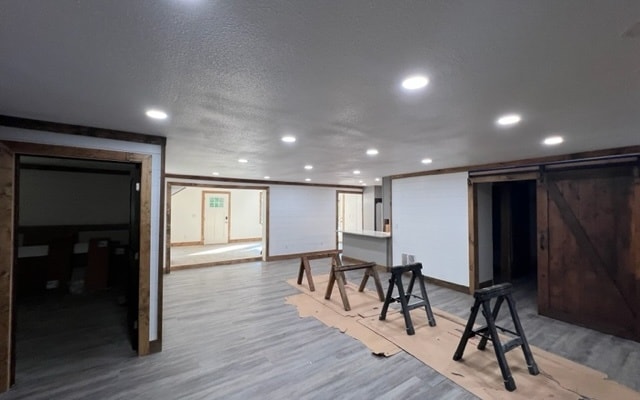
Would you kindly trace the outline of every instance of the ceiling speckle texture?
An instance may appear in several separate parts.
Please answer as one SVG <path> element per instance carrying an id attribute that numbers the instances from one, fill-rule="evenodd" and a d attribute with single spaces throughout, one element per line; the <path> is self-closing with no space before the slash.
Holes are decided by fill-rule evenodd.
<path id="1" fill-rule="evenodd" d="M 529 0 L 423 1 L 352 0 L 348 1 L 140 0 L 132 1 L 6 0 L 0 8 L 0 114 L 158 135 L 168 137 L 166 171 L 172 173 L 210 176 L 216 170 L 223 177 L 261 179 L 268 174 L 272 180 L 341 184 L 374 183 L 375 177 L 412 172 L 640 144 L 640 35 L 636 34 L 640 13 L 640 1 Z M 402 79 L 417 72 L 429 76 L 430 84 L 420 92 L 405 92 L 400 86 Z M 501 113 L 520 112 L 523 122 L 511 128 L 499 128 L 493 123 Z M 159 108 L 170 114 L 166 121 L 153 121 L 144 116 L 147 108 Z M 562 134 L 566 142 L 553 148 L 540 145 L 544 136 Z M 297 137 L 296 143 L 286 144 L 279 139 L 288 133 Z M 378 156 L 366 156 L 367 148 L 378 148 Z M 433 158 L 433 164 L 420 164 L 421 158 Z M 305 172 L 305 163 L 315 167 Z"/>

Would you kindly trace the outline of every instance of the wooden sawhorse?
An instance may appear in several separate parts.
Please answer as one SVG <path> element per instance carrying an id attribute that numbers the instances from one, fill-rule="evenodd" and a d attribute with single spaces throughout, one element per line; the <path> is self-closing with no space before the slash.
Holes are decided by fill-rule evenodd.
<path id="1" fill-rule="evenodd" d="M 381 302 L 384 301 L 384 295 L 381 282 L 377 272 L 375 269 L 376 264 L 375 262 L 371 262 L 349 265 L 343 265 L 339 257 L 335 257 L 331 267 L 330 276 L 325 295 L 325 299 L 329 300 L 330 299 L 334 284 L 337 282 L 338 287 L 345 311 L 350 311 L 351 307 L 347 295 L 345 287 L 346 282 L 345 271 L 364 269 L 364 273 L 363 278 L 358 289 L 359 292 L 363 292 L 365 288 L 368 278 L 372 277 L 374 280 L 378 296 Z"/>
<path id="2" fill-rule="evenodd" d="M 315 287 L 312 276 L 311 269 L 309 261 L 311 260 L 325 258 L 332 258 L 332 266 L 340 262 L 339 257 L 339 250 L 334 250 L 318 253 L 303 254 L 300 259 L 300 263 L 297 281 L 297 284 L 302 284 L 303 276 L 305 273 L 310 291 L 315 291 Z"/>

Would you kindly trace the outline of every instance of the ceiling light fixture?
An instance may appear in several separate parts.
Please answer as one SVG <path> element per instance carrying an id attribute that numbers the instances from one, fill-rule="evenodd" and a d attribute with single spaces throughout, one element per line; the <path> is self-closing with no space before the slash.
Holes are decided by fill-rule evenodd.
<path id="1" fill-rule="evenodd" d="M 219 175 L 219 172 L 212 172 L 212 175 L 217 176 Z"/>
<path id="2" fill-rule="evenodd" d="M 355 170 L 354 169 L 353 174 L 358 175 L 362 172 L 359 170 Z"/>
<path id="3" fill-rule="evenodd" d="M 380 180 L 380 178 L 376 177 L 375 180 L 377 182 L 381 181 Z"/>
<path id="4" fill-rule="evenodd" d="M 280 139 L 284 142 L 287 143 L 292 143 L 296 142 L 296 138 L 294 136 L 290 136 L 284 136 Z"/>
<path id="5" fill-rule="evenodd" d="M 506 115 L 501 116 L 496 120 L 496 124 L 500 126 L 509 126 L 514 125 L 520 122 L 521 120 L 521 116 L 517 114 L 508 114 Z"/>
<path id="6" fill-rule="evenodd" d="M 269 180 L 270 178 L 270 176 L 264 176 L 265 181 L 266 180 Z"/>
<path id="7" fill-rule="evenodd" d="M 307 182 L 310 182 L 312 180 L 309 178 L 305 178 L 306 183 Z"/>
<path id="8" fill-rule="evenodd" d="M 158 120 L 163 120 L 168 118 L 168 114 L 165 112 L 161 110 L 155 109 L 150 109 L 145 112 L 147 117 Z"/>
<path id="9" fill-rule="evenodd" d="M 424 158 L 426 159 L 422 159 L 421 162 L 421 163 L 425 164 L 429 164 L 432 163 L 433 160 L 429 158 Z"/>
<path id="10" fill-rule="evenodd" d="M 305 170 L 309 170 L 313 169 L 313 166 L 311 165 L 305 165 L 304 168 Z"/>
<path id="11" fill-rule="evenodd" d="M 416 90 L 421 89 L 427 86 L 430 80 L 426 77 L 421 75 L 414 75 L 416 76 L 411 76 L 407 78 L 402 81 L 402 87 L 407 90 Z"/>
<path id="12" fill-rule="evenodd" d="M 564 142 L 564 140 L 562 136 L 551 136 L 544 139 L 543 144 L 548 145 L 555 145 L 560 144 Z"/>
<path id="13" fill-rule="evenodd" d="M 237 160 L 239 161 L 237 162 L 242 163 L 248 163 L 248 160 L 243 158 L 241 158 Z"/>
<path id="14" fill-rule="evenodd" d="M 366 150 L 366 154 L 372 156 L 379 154 L 378 150 L 373 148 Z"/>

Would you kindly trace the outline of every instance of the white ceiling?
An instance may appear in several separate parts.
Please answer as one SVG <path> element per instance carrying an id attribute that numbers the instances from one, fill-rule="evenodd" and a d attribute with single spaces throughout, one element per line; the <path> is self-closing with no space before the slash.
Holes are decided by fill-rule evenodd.
<path id="1" fill-rule="evenodd" d="M 0 7 L 0 114 L 159 135 L 168 137 L 166 172 L 210 176 L 214 170 L 224 177 L 302 181 L 308 176 L 315 183 L 374 184 L 373 178 L 402 173 L 640 144 L 640 28 L 623 35 L 640 20 L 640 1 L 525 0 L 483 1 L 296 0 L 282 1 L 207 0 L 89 1 L 63 0 L 3 0 Z M 425 73 L 432 82 L 420 93 L 407 93 L 400 88 L 401 79 L 412 73 Z M 521 113 L 522 123 L 509 129 L 499 128 L 493 123 L 498 115 L 513 111 Z M 147 108 L 159 106 L 171 116 L 164 122 L 150 121 L 144 114 Z M 553 148 L 540 145 L 544 136 L 561 133 L 566 142 Z M 284 134 L 294 134 L 298 140 L 292 146 L 279 141 Z M 372 146 L 380 150 L 378 157 L 368 157 L 364 151 Z M 434 159 L 430 166 L 419 163 L 425 156 Z M 303 170 L 305 163 L 315 166 L 311 172 Z M 250 160 L 247 164 L 237 163 L 238 157 Z"/>

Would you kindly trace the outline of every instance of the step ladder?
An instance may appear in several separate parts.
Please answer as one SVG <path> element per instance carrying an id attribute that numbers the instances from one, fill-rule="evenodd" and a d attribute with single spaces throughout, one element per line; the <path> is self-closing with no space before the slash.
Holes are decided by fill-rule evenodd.
<path id="1" fill-rule="evenodd" d="M 468 340 L 477 335 L 482 337 L 477 347 L 480 350 L 485 350 L 488 340 L 492 342 L 498 363 L 503 377 L 505 388 L 509 391 L 515 390 L 516 386 L 506 359 L 505 353 L 519 346 L 522 348 L 530 375 L 538 375 L 539 371 L 530 349 L 520 322 L 512 295 L 512 286 L 509 282 L 496 285 L 475 291 L 474 295 L 475 301 L 471 309 L 471 313 L 463 334 L 453 357 L 455 361 L 461 360 Z M 495 324 L 501 306 L 506 299 L 516 332 Z M 480 307 L 487 325 L 474 330 L 474 324 Z M 515 337 L 502 345 L 497 332 L 498 329 L 503 332 L 509 333 Z M 493 310 L 491 310 L 491 301 L 494 297 L 496 301 Z"/>
<path id="2" fill-rule="evenodd" d="M 424 307 L 426 312 L 429 325 L 433 327 L 436 323 L 428 298 L 422 273 L 422 263 L 414 263 L 406 265 L 391 267 L 391 276 L 388 289 L 380 316 L 378 320 L 385 320 L 389 305 L 393 302 L 399 302 L 402 308 L 401 311 L 404 317 L 406 329 L 408 335 L 414 335 L 415 332 L 410 313 L 410 310 L 422 307 Z M 402 281 L 402 275 L 406 272 L 412 273 L 409 285 L 405 293 Z M 413 295 L 412 293 L 416 279 L 420 288 L 420 296 Z M 398 297 L 391 297 L 395 286 L 398 290 Z M 419 300 L 417 302 L 409 303 L 413 297 Z"/>

